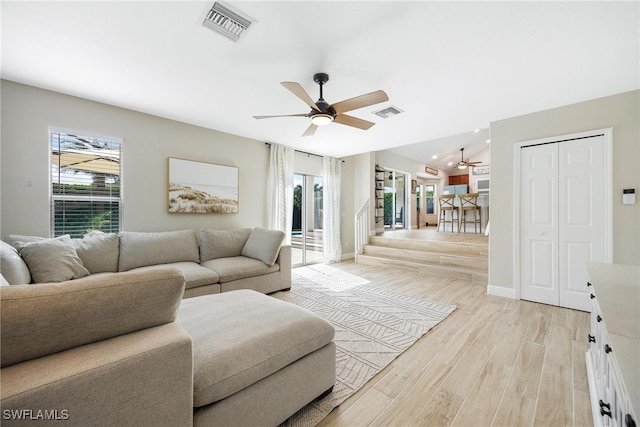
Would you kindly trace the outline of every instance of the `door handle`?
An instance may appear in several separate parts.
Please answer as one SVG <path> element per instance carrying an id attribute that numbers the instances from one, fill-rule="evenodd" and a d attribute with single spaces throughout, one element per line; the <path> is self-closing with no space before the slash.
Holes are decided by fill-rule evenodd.
<path id="1" fill-rule="evenodd" d="M 612 418 L 612 414 L 610 404 L 606 403 L 601 400 L 599 400 L 600 412 L 601 416 L 608 416 L 611 418 Z"/>

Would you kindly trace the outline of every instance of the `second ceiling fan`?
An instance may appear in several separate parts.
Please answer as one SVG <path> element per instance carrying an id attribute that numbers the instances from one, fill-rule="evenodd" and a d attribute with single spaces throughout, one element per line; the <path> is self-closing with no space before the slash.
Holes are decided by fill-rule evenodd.
<path id="1" fill-rule="evenodd" d="M 457 168 L 460 169 L 464 169 L 468 167 L 474 167 L 477 165 L 483 163 L 478 161 L 474 162 L 466 161 L 464 159 L 464 148 L 460 148 L 461 154 L 461 161 L 457 163 Z"/>
<path id="2" fill-rule="evenodd" d="M 253 116 L 254 118 L 259 119 L 282 117 L 307 117 L 311 119 L 311 123 L 302 136 L 309 136 L 313 135 L 318 127 L 333 122 L 361 129 L 366 130 L 373 126 L 375 123 L 345 114 L 343 113 L 383 102 L 388 101 L 388 96 L 384 91 L 380 90 L 348 99 L 332 104 L 327 103 L 323 97 L 323 85 L 330 79 L 327 73 L 318 73 L 313 76 L 315 82 L 318 83 L 320 95 L 318 101 L 314 102 L 300 84 L 295 82 L 281 82 L 282 85 L 304 102 L 312 109 L 307 113 L 285 115 Z"/>

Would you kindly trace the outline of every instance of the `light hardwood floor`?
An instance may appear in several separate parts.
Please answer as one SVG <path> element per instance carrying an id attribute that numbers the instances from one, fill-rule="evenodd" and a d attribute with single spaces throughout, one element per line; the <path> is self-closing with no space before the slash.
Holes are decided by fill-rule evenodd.
<path id="1" fill-rule="evenodd" d="M 583 426 L 592 425 L 585 361 L 589 323 L 589 313 L 540 304 L 486 295 L 486 286 L 457 279 L 430 277 L 401 267 L 361 265 L 351 262 L 330 265 L 335 269 L 364 278 L 379 286 L 407 294 L 457 306 L 456 310 L 323 420 L 318 426 Z"/>

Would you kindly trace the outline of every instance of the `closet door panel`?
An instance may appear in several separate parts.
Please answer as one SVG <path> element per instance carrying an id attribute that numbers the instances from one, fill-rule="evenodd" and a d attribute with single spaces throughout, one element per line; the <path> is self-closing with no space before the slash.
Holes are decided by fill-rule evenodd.
<path id="1" fill-rule="evenodd" d="M 605 234 L 604 229 L 604 143 L 603 136 L 580 140 L 568 141 L 557 144 L 559 151 L 559 187 L 558 191 L 559 251 L 559 301 L 561 306 L 580 310 L 589 311 L 590 303 L 587 291 L 583 285 L 588 279 L 585 262 L 590 261 L 604 261 Z"/>

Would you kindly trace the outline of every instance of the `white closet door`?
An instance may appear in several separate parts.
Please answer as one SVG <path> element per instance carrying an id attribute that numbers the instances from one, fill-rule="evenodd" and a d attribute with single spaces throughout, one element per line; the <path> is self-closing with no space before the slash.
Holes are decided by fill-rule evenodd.
<path id="1" fill-rule="evenodd" d="M 587 138 L 523 147 L 521 151 L 520 200 L 520 287 L 522 299 L 586 311 L 590 310 L 589 294 L 585 285 L 588 279 L 586 261 L 606 262 L 605 245 L 606 240 L 605 219 L 605 145 L 603 136 Z"/>
<path id="2" fill-rule="evenodd" d="M 522 299 L 555 305 L 559 304 L 558 271 L 558 169 L 558 151 L 557 144 L 545 144 L 521 149 L 520 212 L 521 271 L 520 278 Z"/>
<path id="3" fill-rule="evenodd" d="M 589 293 L 585 285 L 588 280 L 586 261 L 605 262 L 605 238 L 604 161 L 604 136 L 599 136 L 580 140 L 558 143 L 559 155 L 559 216 L 559 306 L 590 311 Z"/>

